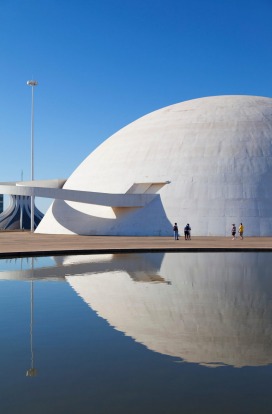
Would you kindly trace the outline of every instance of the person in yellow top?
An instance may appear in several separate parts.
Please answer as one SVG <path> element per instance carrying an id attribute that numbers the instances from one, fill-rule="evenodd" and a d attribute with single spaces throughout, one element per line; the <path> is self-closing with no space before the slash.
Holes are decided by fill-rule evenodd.
<path id="1" fill-rule="evenodd" d="M 244 227 L 242 223 L 241 222 L 238 230 L 238 231 L 240 235 L 240 238 L 243 239 Z"/>

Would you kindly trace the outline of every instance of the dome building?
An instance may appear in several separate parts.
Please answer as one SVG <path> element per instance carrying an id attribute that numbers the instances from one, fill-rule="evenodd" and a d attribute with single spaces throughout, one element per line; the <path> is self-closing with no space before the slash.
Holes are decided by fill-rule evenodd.
<path id="1" fill-rule="evenodd" d="M 110 137 L 84 160 L 65 183 L 63 189 L 78 190 L 103 194 L 106 201 L 92 204 L 71 201 L 55 200 L 36 230 L 39 233 L 51 233 L 95 235 L 168 236 L 172 234 L 173 223 L 177 222 L 182 228 L 188 221 L 191 225 L 193 235 L 210 236 L 224 236 L 230 234 L 231 224 L 243 222 L 248 236 L 272 236 L 272 193 L 270 188 L 272 180 L 272 98 L 249 96 L 216 96 L 191 100 L 166 107 L 145 116 L 128 125 Z M 138 195 L 139 203 L 130 204 L 125 202 L 132 195 Z"/>

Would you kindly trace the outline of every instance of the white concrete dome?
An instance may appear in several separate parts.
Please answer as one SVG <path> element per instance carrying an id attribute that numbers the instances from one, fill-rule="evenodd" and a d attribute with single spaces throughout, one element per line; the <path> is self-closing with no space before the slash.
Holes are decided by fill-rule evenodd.
<path id="1" fill-rule="evenodd" d="M 63 188 L 112 194 L 154 193 L 156 197 L 145 206 L 132 208 L 95 205 L 56 200 L 49 209 L 36 231 L 42 233 L 54 233 L 112 235 L 171 235 L 173 223 L 177 221 L 181 230 L 188 221 L 191 225 L 193 235 L 229 235 L 232 223 L 244 222 L 246 235 L 264 236 L 272 234 L 272 98 L 245 96 L 218 96 L 192 100 L 166 107 L 145 116 L 128 125 L 113 135 L 88 156 L 67 181 Z"/>

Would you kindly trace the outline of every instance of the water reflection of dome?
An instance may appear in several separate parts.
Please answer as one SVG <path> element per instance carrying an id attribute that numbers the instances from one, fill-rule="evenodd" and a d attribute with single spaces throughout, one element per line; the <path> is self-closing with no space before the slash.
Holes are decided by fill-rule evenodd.
<path id="1" fill-rule="evenodd" d="M 17 263 L 13 271 L 4 270 L 0 272 L 0 280 L 33 280 L 68 281 L 78 294 L 101 316 L 117 329 L 154 351 L 177 357 L 183 360 L 213 366 L 220 364 L 227 364 L 239 367 L 247 365 L 265 365 L 272 362 L 272 308 L 271 299 L 272 285 L 270 265 L 271 253 L 223 253 L 211 254 L 205 253 L 153 254 L 118 254 L 110 256 L 74 256 L 59 257 L 40 263 Z"/>
<path id="2" fill-rule="evenodd" d="M 126 271 L 103 272 L 84 276 L 72 276 L 67 278 L 70 284 L 83 299 L 102 317 L 118 330 L 122 331 L 150 349 L 157 352 L 181 358 L 183 360 L 213 366 L 220 364 L 227 364 L 235 367 L 265 365 L 272 362 L 272 307 L 271 300 L 272 282 L 270 272 L 270 255 L 265 253 L 199 254 L 176 254 L 166 253 L 160 271 L 155 273 L 168 283 L 136 283 Z M 137 263 L 135 259 L 134 266 L 137 271 Z"/>

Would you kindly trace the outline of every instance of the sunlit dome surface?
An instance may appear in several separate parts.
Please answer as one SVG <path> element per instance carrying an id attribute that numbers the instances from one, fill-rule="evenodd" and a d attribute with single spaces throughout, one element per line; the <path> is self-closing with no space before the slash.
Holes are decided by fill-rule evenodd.
<path id="1" fill-rule="evenodd" d="M 125 194 L 129 193 L 153 193 L 158 195 L 150 203 L 143 207 L 134 208 L 102 206 L 56 200 L 52 205 L 39 226 L 37 232 L 100 235 L 172 235 L 172 224 L 177 221 L 181 228 L 189 221 L 194 235 L 230 235 L 231 224 L 243 222 L 246 235 L 264 236 L 272 234 L 272 98 L 245 96 L 218 96 L 191 100 L 160 109 L 145 116 L 128 125 L 113 135 L 88 156 L 67 181 L 64 188 L 105 193 Z"/>

